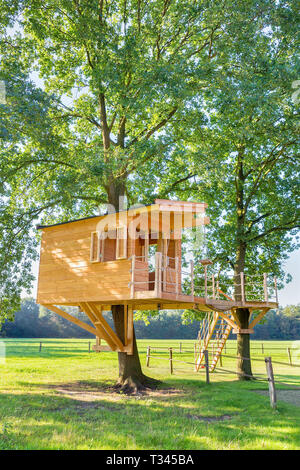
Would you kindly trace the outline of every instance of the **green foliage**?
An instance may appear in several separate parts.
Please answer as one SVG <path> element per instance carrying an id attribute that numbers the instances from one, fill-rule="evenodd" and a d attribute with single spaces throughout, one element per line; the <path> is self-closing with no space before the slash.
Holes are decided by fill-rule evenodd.
<path id="1" fill-rule="evenodd" d="M 0 330 L 0 336 L 14 338 L 94 338 L 91 334 L 80 328 L 43 307 L 36 304 L 32 298 L 23 299 L 21 307 L 16 313 L 14 322 L 5 322 Z M 203 314 L 193 311 L 170 311 L 153 311 L 149 316 L 149 312 L 135 312 L 135 330 L 137 338 L 162 339 L 187 339 L 196 341 Z M 298 340 L 300 333 L 299 306 L 291 305 L 281 309 L 277 313 L 273 311 L 268 312 L 263 322 L 255 326 L 253 339 L 267 339 Z M 63 307 L 67 312 L 85 322 L 89 323 L 88 319 L 83 313 L 72 307 Z M 103 314 L 113 328 L 112 316 L 108 311 Z M 234 334 L 230 337 L 235 339 Z"/>
<path id="2" fill-rule="evenodd" d="M 0 32 L 0 77 L 7 85 L 7 105 L 0 105 L 0 222 L 1 226 L 0 249 L 2 266 L 0 318 L 11 318 L 20 300 L 21 289 L 29 287 L 31 282 L 30 263 L 35 258 L 37 239 L 33 229 L 37 219 L 45 224 L 96 213 L 99 205 L 108 202 L 118 207 L 118 196 L 127 195 L 129 203 L 150 202 L 157 196 L 208 201 L 212 224 L 209 236 L 211 256 L 219 263 L 239 270 L 237 251 L 246 243 L 245 272 L 270 271 L 283 277 L 281 262 L 296 245 L 294 228 L 298 219 L 295 191 L 297 179 L 295 154 L 296 110 L 291 98 L 293 81 L 298 78 L 296 55 L 297 5 L 294 0 L 272 2 L 268 0 L 192 2 L 185 0 L 141 2 L 133 0 L 112 2 L 51 0 L 16 1 L 0 0 L 1 21 Z M 33 72 L 39 79 L 43 90 L 37 88 L 28 79 Z"/>

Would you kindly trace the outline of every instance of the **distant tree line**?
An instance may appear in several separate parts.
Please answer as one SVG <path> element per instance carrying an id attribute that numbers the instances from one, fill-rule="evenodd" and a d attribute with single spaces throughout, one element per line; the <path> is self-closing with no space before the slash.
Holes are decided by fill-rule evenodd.
<path id="1" fill-rule="evenodd" d="M 90 338 L 94 336 L 43 307 L 37 305 L 33 299 L 27 298 L 22 301 L 21 309 L 16 313 L 14 322 L 5 321 L 0 332 L 0 336 L 4 337 L 25 338 Z M 188 324 L 182 324 L 182 312 L 178 311 L 163 311 L 158 315 L 149 319 L 149 324 L 145 324 L 143 320 L 135 321 L 137 338 L 162 339 L 187 339 L 196 340 L 200 324 L 198 320 Z M 281 308 L 277 311 L 271 310 L 266 314 L 264 323 L 256 325 L 252 339 L 295 340 L 300 339 L 300 304 L 297 305 L 291 305 Z M 65 307 L 66 311 L 78 318 L 89 323 L 84 313 L 73 307 Z M 106 313 L 105 315 L 109 323 L 113 324 L 110 313 Z M 235 338 L 235 334 L 230 337 Z"/>

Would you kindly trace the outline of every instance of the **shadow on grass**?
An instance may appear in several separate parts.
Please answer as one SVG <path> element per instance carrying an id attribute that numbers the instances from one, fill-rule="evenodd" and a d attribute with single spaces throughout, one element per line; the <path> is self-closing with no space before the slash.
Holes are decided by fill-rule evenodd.
<path id="1" fill-rule="evenodd" d="M 171 378 L 161 390 L 162 393 L 131 397 L 110 392 L 111 382 L 84 381 L 53 384 L 30 384 L 30 393 L 0 393 L 0 449 L 78 449 L 82 448 L 99 449 L 162 449 L 175 450 L 245 448 L 260 448 L 267 439 L 271 441 L 269 445 L 299 447 L 299 435 L 296 424 L 296 419 L 288 405 L 283 405 L 279 411 L 274 412 L 270 409 L 268 398 L 254 394 L 235 383 L 217 384 L 207 385 L 198 381 L 187 381 Z M 170 393 L 175 390 L 182 393 Z"/>

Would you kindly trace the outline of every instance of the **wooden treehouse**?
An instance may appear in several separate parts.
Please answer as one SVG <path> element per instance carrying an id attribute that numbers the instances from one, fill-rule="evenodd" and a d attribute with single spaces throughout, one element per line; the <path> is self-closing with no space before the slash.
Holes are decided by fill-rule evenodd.
<path id="1" fill-rule="evenodd" d="M 133 310 L 178 309 L 194 308 L 208 313 L 199 336 L 199 348 L 196 359 L 196 370 L 200 367 L 203 358 L 202 350 L 206 348 L 221 320 L 222 328 L 219 332 L 219 344 L 214 363 L 220 353 L 231 330 L 236 333 L 251 333 L 253 327 L 269 309 L 278 307 L 276 279 L 271 286 L 266 274 L 261 280 L 240 274 L 239 279 L 229 280 L 215 275 L 210 260 L 203 260 L 195 271 L 193 259 L 185 261 L 182 255 L 182 234 L 184 229 L 201 226 L 210 223 L 205 214 L 206 204 L 156 199 L 154 204 L 109 214 L 90 217 L 47 226 L 38 226 L 42 233 L 37 302 L 42 305 L 95 335 L 97 339 L 96 350 L 101 350 L 100 342 L 103 338 L 111 350 L 133 354 Z M 124 305 L 125 340 L 121 340 L 103 317 L 103 311 L 110 311 L 112 305 Z M 249 330 L 242 330 L 235 313 L 238 307 L 250 308 L 250 313 L 259 310 L 259 315 L 251 322 Z M 74 317 L 63 310 L 60 306 L 76 306 L 85 313 L 93 326 Z M 240 293 L 235 300 L 234 293 L 238 282 Z"/>

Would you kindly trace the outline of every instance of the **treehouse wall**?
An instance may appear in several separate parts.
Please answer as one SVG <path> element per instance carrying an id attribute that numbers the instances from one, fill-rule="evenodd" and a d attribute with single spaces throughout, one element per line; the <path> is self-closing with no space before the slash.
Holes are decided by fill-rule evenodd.
<path id="1" fill-rule="evenodd" d="M 73 305 L 87 301 L 108 301 L 114 299 L 126 299 L 130 297 L 130 289 L 129 285 L 131 261 L 127 259 L 93 263 L 90 263 L 91 232 L 95 231 L 100 217 L 60 225 L 43 229 L 41 244 L 40 264 L 38 284 L 37 303 L 69 304 Z"/>

